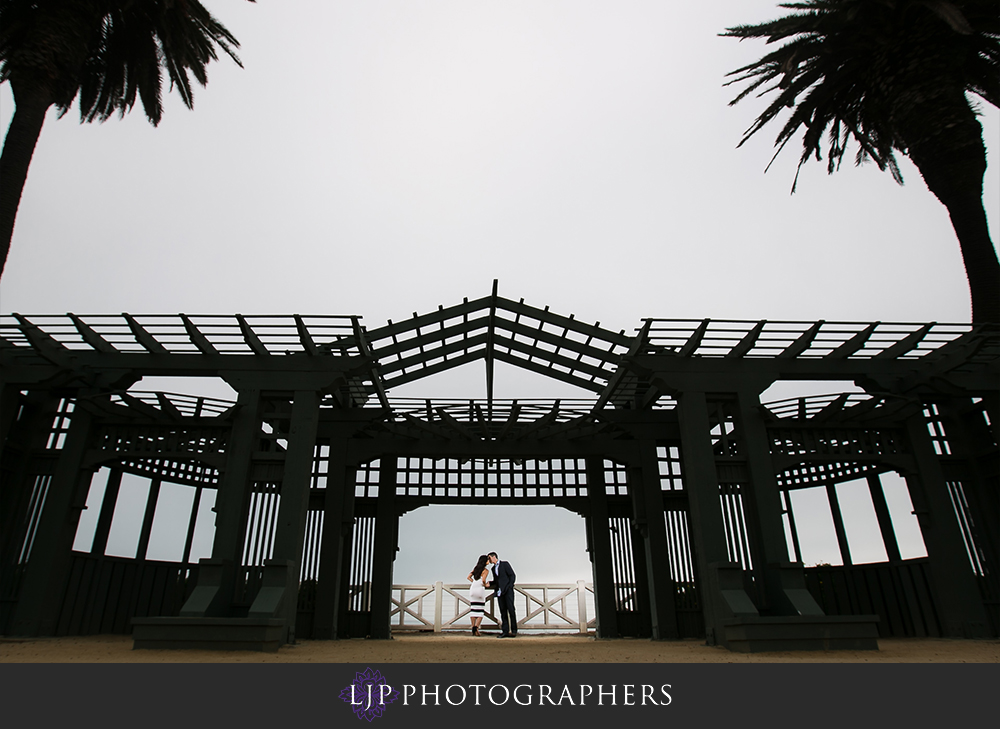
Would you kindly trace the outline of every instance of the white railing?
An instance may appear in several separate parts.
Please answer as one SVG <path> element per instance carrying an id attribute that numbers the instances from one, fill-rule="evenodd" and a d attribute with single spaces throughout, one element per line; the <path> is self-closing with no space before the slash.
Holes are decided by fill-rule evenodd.
<path id="1" fill-rule="evenodd" d="M 544 631 L 573 631 L 585 634 L 596 627 L 594 605 L 593 584 L 579 581 L 574 584 L 527 584 L 515 586 L 515 608 L 519 630 Z M 439 581 L 432 585 L 393 585 L 392 592 L 391 627 L 393 631 L 470 631 L 469 583 L 446 585 Z M 482 626 L 486 629 L 500 625 L 498 606 L 490 592 L 487 597 Z"/>

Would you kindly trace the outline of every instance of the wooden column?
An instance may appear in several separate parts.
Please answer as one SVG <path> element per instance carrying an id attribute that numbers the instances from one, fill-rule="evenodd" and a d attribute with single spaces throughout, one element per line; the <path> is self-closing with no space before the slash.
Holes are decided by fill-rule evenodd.
<path id="1" fill-rule="evenodd" d="M 332 639 L 338 637 L 342 614 L 345 607 L 340 598 L 341 594 L 346 592 L 348 573 L 345 565 L 349 566 L 350 528 L 352 520 L 356 468 L 346 462 L 346 441 L 335 437 L 331 442 L 324 508 L 324 518 L 313 634 L 317 639 Z M 348 560 L 344 559 L 346 549 Z"/>
<path id="2" fill-rule="evenodd" d="M 867 481 L 874 508 L 888 559 L 891 562 L 898 562 L 902 559 L 883 488 L 878 474 L 867 475 Z"/>
<path id="3" fill-rule="evenodd" d="M 944 477 L 923 417 L 915 416 L 908 419 L 906 426 L 917 473 L 904 475 L 928 554 L 935 602 L 945 637 L 981 638 L 989 636 L 988 619 L 969 559 Z"/>
<path id="4" fill-rule="evenodd" d="M 117 502 L 123 473 L 120 468 L 115 467 L 110 469 L 102 501 L 101 509 L 98 518 L 90 554 L 99 555 L 104 555 Z"/>
<path id="5" fill-rule="evenodd" d="M 69 429 L 47 492 L 16 605 L 14 609 L 9 631 L 13 635 L 54 635 L 72 560 L 72 549 L 80 513 L 84 506 L 93 474 L 92 470 L 82 468 L 82 463 L 89 445 L 91 430 L 91 415 L 78 407 L 72 414 Z"/>
<path id="6" fill-rule="evenodd" d="M 847 537 L 835 484 L 827 484 L 826 489 L 833 522 L 840 552 L 842 560 L 844 566 L 849 566 L 853 564 Z"/>
<path id="7" fill-rule="evenodd" d="M 23 406 L 18 420 L 10 425 L 10 431 L 6 439 L 0 443 L 2 461 L 0 465 L 0 563 L 6 583 L 2 588 L 5 599 L 11 597 L 8 593 L 10 576 L 6 573 L 16 565 L 22 546 L 26 516 L 30 504 L 36 476 L 32 469 L 33 455 L 43 456 L 60 400 L 48 393 L 32 392 L 22 399 L 19 391 L 9 386 L 3 391 L 5 406 L 10 406 L 15 412 Z"/>
<path id="8" fill-rule="evenodd" d="M 612 557 L 607 500 L 604 477 L 603 458 L 592 455 L 586 459 L 589 509 L 587 523 L 590 548 L 590 555 L 593 571 L 597 632 L 599 638 L 619 638 Z"/>
<path id="9" fill-rule="evenodd" d="M 147 500 L 135 558 L 140 561 L 145 561 L 147 557 L 148 545 L 160 490 L 161 482 L 158 478 L 152 480 L 147 495 Z"/>
<path id="10" fill-rule="evenodd" d="M 310 494 L 319 415 L 319 394 L 311 390 L 299 390 L 294 393 L 291 418 L 272 557 L 274 561 L 287 563 L 284 597 L 277 615 L 285 619 L 288 632 L 287 642 L 294 643 L 296 618 L 305 526 Z"/>
<path id="11" fill-rule="evenodd" d="M 370 637 L 374 639 L 391 639 L 391 629 L 390 625 L 393 565 L 397 547 L 398 517 L 395 507 L 395 500 L 397 469 L 397 455 L 382 455 L 379 473 L 379 491 L 377 499 L 371 597 L 371 620 Z"/>
<path id="12" fill-rule="evenodd" d="M 666 542 L 665 520 L 655 441 L 642 439 L 639 443 L 640 455 L 640 467 L 632 472 L 638 471 L 639 477 L 633 493 L 633 508 L 643 541 L 646 568 L 645 572 L 649 603 L 650 626 L 653 640 L 669 640 L 678 638 L 675 598 L 675 587 L 671 574 L 670 558 Z"/>
<path id="13" fill-rule="evenodd" d="M 251 461 L 260 431 L 260 413 L 261 405 L 260 390 L 249 388 L 239 391 L 226 459 L 226 464 L 220 478 L 214 510 L 216 514 L 216 525 L 211 559 L 200 561 L 210 569 L 199 569 L 198 584 L 181 611 L 181 615 L 208 617 L 228 616 L 232 606 L 236 570 L 241 564 L 244 545 L 245 513 L 249 488 Z"/>
<path id="14" fill-rule="evenodd" d="M 973 404 L 969 398 L 957 398 L 939 402 L 939 409 L 952 454 L 962 460 L 962 486 L 971 514 L 977 547 L 981 550 L 994 591 L 1000 590 L 1000 471 L 995 454 L 995 448 L 983 412 Z M 1000 432 L 1000 424 L 996 424 L 994 430 Z"/>
<path id="15" fill-rule="evenodd" d="M 744 502 L 744 507 L 752 516 L 753 523 L 749 525 L 751 547 L 757 549 L 758 554 L 754 555 L 757 575 L 764 577 L 764 589 L 758 592 L 767 600 L 767 609 L 782 611 L 786 601 L 783 593 L 781 580 L 776 570 L 777 566 L 790 562 L 782 517 L 782 507 L 781 496 L 771 459 L 770 442 L 765 424 L 761 416 L 759 396 L 756 392 L 740 391 L 738 395 L 739 422 L 743 441 L 746 448 L 747 467 L 750 477 L 750 492 Z"/>
<path id="16" fill-rule="evenodd" d="M 704 392 L 681 392 L 678 397 L 678 412 L 681 440 L 681 452 L 685 489 L 688 493 L 693 544 L 699 579 L 699 595 L 702 602 L 706 633 L 710 644 L 714 644 L 721 633 L 721 621 L 726 617 L 721 595 L 710 587 L 714 582 L 710 579 L 712 563 L 729 562 L 714 454 L 712 446 L 707 401 Z"/>

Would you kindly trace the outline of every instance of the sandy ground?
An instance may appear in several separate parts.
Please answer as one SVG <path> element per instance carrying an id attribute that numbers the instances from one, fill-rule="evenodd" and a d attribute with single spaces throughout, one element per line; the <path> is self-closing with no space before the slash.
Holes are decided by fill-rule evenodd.
<path id="1" fill-rule="evenodd" d="M 491 663 L 942 663 L 1000 663 L 1000 640 L 904 639 L 879 640 L 879 651 L 823 651 L 740 654 L 694 641 L 658 642 L 637 639 L 601 640 L 579 635 L 522 635 L 515 639 L 498 641 L 492 636 L 475 637 L 459 634 L 402 634 L 387 642 L 358 639 L 334 641 L 305 641 L 281 648 L 277 653 L 189 650 L 133 650 L 131 636 L 109 635 L 38 639 L 0 638 L 0 663 L 434 663 L 482 663 L 487 654 Z"/>

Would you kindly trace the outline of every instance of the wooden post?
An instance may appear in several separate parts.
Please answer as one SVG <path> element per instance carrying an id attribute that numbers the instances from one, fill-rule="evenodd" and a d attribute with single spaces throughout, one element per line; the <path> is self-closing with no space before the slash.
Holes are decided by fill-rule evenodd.
<path id="1" fill-rule="evenodd" d="M 917 472 L 905 475 L 906 482 L 927 550 L 934 589 L 935 602 L 945 637 L 983 638 L 989 636 L 988 618 L 965 547 L 943 473 L 922 414 L 908 418 L 906 427 Z"/>
<path id="2" fill-rule="evenodd" d="M 703 609 L 705 628 L 709 644 L 715 644 L 721 635 L 722 621 L 726 616 L 721 594 L 711 588 L 710 564 L 729 562 L 720 499 L 719 485 L 711 439 L 706 396 L 703 392 L 681 392 L 678 397 L 678 414 L 681 437 L 681 453 L 685 487 L 689 500 L 693 546 L 700 583 L 698 587 Z"/>
<path id="3" fill-rule="evenodd" d="M 631 471 L 639 476 L 632 492 L 633 504 L 645 551 L 646 581 L 648 588 L 652 639 L 657 640 L 669 640 L 678 638 L 675 598 L 675 587 L 671 574 L 670 556 L 667 549 L 665 519 L 655 440 L 640 440 L 640 467 Z M 641 521 L 637 506 L 641 506 Z"/>
<path id="4" fill-rule="evenodd" d="M 782 520 L 782 508 L 781 495 L 770 454 L 770 443 L 766 427 L 759 410 L 760 402 L 758 393 L 746 390 L 738 392 L 738 410 L 740 430 L 746 451 L 747 467 L 750 476 L 749 493 L 744 501 L 744 507 L 751 516 L 749 527 L 751 548 L 758 550 L 754 561 L 756 574 L 763 578 L 764 586 L 757 593 L 767 601 L 766 607 L 776 611 L 783 611 L 786 601 L 778 566 L 789 562 L 789 552 Z"/>
<path id="5" fill-rule="evenodd" d="M 826 484 L 826 491 L 830 508 L 842 561 L 844 566 L 849 566 L 853 564 L 847 537 L 835 484 Z"/>
<path id="6" fill-rule="evenodd" d="M 393 564 L 395 558 L 398 521 L 398 515 L 395 508 L 395 500 L 397 469 L 397 457 L 393 455 L 382 455 L 379 474 L 379 490 L 377 499 L 371 599 L 371 620 L 370 637 L 374 639 L 391 639 L 391 630 L 390 626 Z"/>
<path id="7" fill-rule="evenodd" d="M 883 488 L 878 473 L 867 476 L 867 481 L 874 508 L 885 548 L 888 561 L 893 562 L 898 562 L 902 559 Z"/>
<path id="8" fill-rule="evenodd" d="M 238 394 L 237 411 L 234 417 L 225 467 L 220 479 L 215 506 L 216 526 L 211 559 L 206 561 L 214 565 L 211 570 L 198 570 L 198 584 L 181 610 L 181 614 L 193 617 L 214 617 L 229 616 L 234 594 L 236 569 L 241 564 L 244 545 L 245 511 L 249 486 L 251 461 L 260 431 L 260 412 L 261 406 L 260 389 L 243 389 Z M 211 583 L 198 588 L 210 573 Z"/>
<path id="9" fill-rule="evenodd" d="M 111 468 L 109 472 L 91 550 L 91 554 L 100 556 L 104 555 L 116 506 L 123 474 L 120 468 Z"/>
<path id="10" fill-rule="evenodd" d="M 338 638 L 340 621 L 343 614 L 340 597 L 346 589 L 345 549 L 349 552 L 350 521 L 346 516 L 352 512 L 355 468 L 346 463 L 346 442 L 338 437 L 331 440 L 324 506 L 324 518 L 313 634 L 316 639 Z"/>
<path id="11" fill-rule="evenodd" d="M 31 545 L 27 566 L 10 625 L 9 634 L 34 636 L 55 634 L 72 559 L 72 548 L 80 513 L 85 503 L 94 471 L 82 468 L 82 463 L 89 445 L 91 430 L 91 416 L 85 409 L 76 408 L 72 414 L 68 432 L 46 495 L 38 526 Z"/>
<path id="12" fill-rule="evenodd" d="M 602 638 L 619 638 L 611 544 L 602 457 L 592 456 L 586 459 L 589 509 L 589 513 L 586 520 L 591 551 L 590 558 L 592 563 L 597 624 L 597 637 Z"/>
<path id="13" fill-rule="evenodd" d="M 288 633 L 287 642 L 294 643 L 304 533 L 310 493 L 318 423 L 319 394 L 310 390 L 299 390 L 294 393 L 289 436 L 282 482 L 273 553 L 273 559 L 277 561 L 287 561 L 289 567 L 286 574 L 285 592 L 279 614 L 275 616 L 285 618 Z"/>
<path id="14" fill-rule="evenodd" d="M 146 505 L 138 543 L 135 558 L 140 561 L 145 561 L 147 557 L 148 545 L 158 500 L 161 484 L 160 479 L 153 479 L 148 490 Z"/>

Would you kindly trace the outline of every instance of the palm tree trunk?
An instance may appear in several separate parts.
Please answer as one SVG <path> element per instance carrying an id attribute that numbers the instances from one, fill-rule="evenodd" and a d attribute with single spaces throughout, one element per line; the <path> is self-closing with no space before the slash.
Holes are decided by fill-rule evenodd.
<path id="1" fill-rule="evenodd" d="M 21 93 L 13 86 L 16 108 L 7 133 L 0 158 L 0 255 L 0 275 L 2 275 L 8 256 L 16 215 L 31 159 L 44 122 L 47 111 L 53 102 L 50 94 L 36 90 Z"/>
<path id="2" fill-rule="evenodd" d="M 931 137 L 920 140 L 920 144 L 911 144 L 908 154 L 919 170 L 927 186 L 946 207 L 959 242 L 971 294 L 973 323 L 1000 322 L 1000 262 L 990 236 L 983 201 L 983 179 L 986 168 L 986 155 L 981 126 L 966 101 L 966 111 L 960 123 Z"/>

